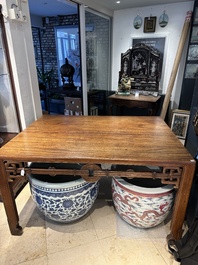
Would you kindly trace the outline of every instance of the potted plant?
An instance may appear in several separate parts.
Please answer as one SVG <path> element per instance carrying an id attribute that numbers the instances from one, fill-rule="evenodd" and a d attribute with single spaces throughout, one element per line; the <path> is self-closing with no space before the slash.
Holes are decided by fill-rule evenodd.
<path id="1" fill-rule="evenodd" d="M 41 90 L 45 90 L 48 86 L 48 88 L 50 87 L 50 83 L 53 75 L 54 73 L 54 69 L 52 68 L 51 70 L 47 71 L 41 71 L 37 66 L 37 72 L 39 84 L 39 89 Z"/>

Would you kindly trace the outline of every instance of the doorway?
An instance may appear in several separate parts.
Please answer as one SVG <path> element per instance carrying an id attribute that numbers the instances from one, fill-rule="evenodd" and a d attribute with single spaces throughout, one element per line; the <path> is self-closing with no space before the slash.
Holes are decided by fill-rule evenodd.
<path id="1" fill-rule="evenodd" d="M 60 100 L 54 113 L 64 114 L 64 96 L 61 92 L 62 85 L 60 73 L 60 67 L 66 56 L 69 57 L 70 62 L 75 68 L 75 87 L 78 89 L 77 94 L 80 92 L 84 102 L 84 106 L 88 106 L 88 115 L 107 115 L 108 104 L 107 99 L 110 92 L 110 41 L 111 19 L 102 14 L 88 8 L 85 8 L 85 40 L 83 41 L 80 37 L 80 30 L 79 7 L 80 5 L 73 2 L 68 5 L 72 5 L 75 10 L 72 14 L 62 15 L 55 14 L 48 16 L 45 8 L 45 16 L 41 15 L 42 23 L 42 27 L 37 28 L 37 31 L 33 26 L 33 36 L 37 69 L 39 72 L 40 82 L 43 77 L 48 79 L 45 83 L 46 91 L 41 90 L 41 99 L 43 109 L 48 109 L 54 100 Z M 86 68 L 85 74 L 87 82 L 83 83 L 84 71 L 82 76 L 82 71 L 80 56 L 82 42 L 86 42 L 86 53 L 83 67 Z M 49 89 L 56 89 L 58 93 L 50 92 Z M 63 7 L 64 7 L 62 12 L 67 9 L 67 5 L 65 2 Z M 63 2 L 55 1 L 58 5 Z M 31 5 L 30 7 L 30 14 L 31 12 Z M 85 100 L 86 96 L 88 100 Z"/>
<path id="2" fill-rule="evenodd" d="M 45 5 L 45 9 L 40 10 L 32 0 L 30 0 L 29 5 L 31 17 L 32 31 L 35 56 L 38 78 L 42 110 L 51 114 L 64 114 L 65 105 L 64 101 L 64 97 L 69 96 L 77 96 L 82 98 L 81 69 L 80 51 L 79 42 L 80 37 L 79 30 L 79 4 L 73 3 L 68 3 L 61 1 L 50 1 Z M 61 66 L 65 65 L 66 59 L 67 59 L 70 66 L 74 68 L 74 73 L 72 77 L 63 76 L 60 72 Z M 70 87 L 69 78 L 72 79 L 72 87 Z M 54 8 L 49 8 L 53 6 Z"/>

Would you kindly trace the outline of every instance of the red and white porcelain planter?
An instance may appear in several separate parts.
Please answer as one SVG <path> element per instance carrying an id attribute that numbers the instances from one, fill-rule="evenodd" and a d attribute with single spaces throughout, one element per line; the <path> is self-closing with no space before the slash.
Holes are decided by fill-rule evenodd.
<path id="1" fill-rule="evenodd" d="M 142 183 L 141 186 L 132 184 L 132 180 L 120 178 L 112 178 L 112 194 L 113 200 L 116 210 L 123 219 L 128 223 L 133 226 L 140 228 L 150 228 L 158 225 L 164 221 L 170 212 L 173 204 L 174 198 L 174 187 L 171 185 L 164 185 L 160 187 L 142 187 Z M 151 179 L 144 181 L 152 181 Z M 141 183 L 143 180 L 141 178 Z"/>

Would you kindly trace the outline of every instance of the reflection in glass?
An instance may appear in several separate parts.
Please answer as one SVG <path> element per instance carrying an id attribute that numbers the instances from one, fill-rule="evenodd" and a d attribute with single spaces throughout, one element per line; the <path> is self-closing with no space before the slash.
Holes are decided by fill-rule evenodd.
<path id="1" fill-rule="evenodd" d="M 87 86 L 88 90 L 93 90 L 95 89 L 100 90 L 104 90 L 109 91 L 109 85 L 110 63 L 110 18 L 105 16 L 101 16 L 101 14 L 93 11 L 88 8 L 85 13 L 86 29 L 86 49 L 87 71 Z"/>
<path id="2" fill-rule="evenodd" d="M 4 37 L 2 28 L 0 26 L 0 131 L 3 132 L 18 133 L 19 131 L 19 127 L 17 117 L 17 113 L 15 107 L 15 103 L 13 95 L 13 89 L 10 77 L 11 77 L 11 71 L 7 63 L 7 58 L 5 41 L 3 42 Z M 1 137 L 0 139 L 0 143 L 3 143 L 3 139 Z"/>
<path id="3" fill-rule="evenodd" d="M 88 115 L 107 115 L 107 96 L 109 92 L 110 88 L 110 75 L 111 71 L 110 60 L 110 47 L 111 25 L 111 18 L 107 16 L 87 8 L 85 12 L 85 18 L 86 30 L 85 34 L 86 40 L 86 55 L 87 77 L 88 105 Z"/>
<path id="4" fill-rule="evenodd" d="M 65 65 L 65 61 L 67 57 L 69 63 L 73 66 L 75 70 L 73 78 L 75 86 L 80 87 L 81 85 L 81 78 L 80 59 L 79 38 L 79 29 L 77 25 L 75 26 L 59 26 L 55 27 L 56 31 L 57 50 L 58 64 L 58 68 L 59 70 L 64 63 Z M 61 75 L 59 75 L 59 84 L 62 85 Z"/>

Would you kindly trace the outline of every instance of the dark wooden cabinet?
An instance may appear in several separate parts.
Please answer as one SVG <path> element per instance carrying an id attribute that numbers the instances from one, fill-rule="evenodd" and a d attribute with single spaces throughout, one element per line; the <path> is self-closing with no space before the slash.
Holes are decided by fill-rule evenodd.
<path id="1" fill-rule="evenodd" d="M 187 134 L 185 144 L 186 147 L 193 157 L 197 157 L 198 151 L 198 137 L 195 131 L 193 124 L 194 117 L 198 110 L 198 78 L 197 80 L 198 74 L 198 0 L 194 1 L 194 7 L 191 26 L 187 53 L 186 62 L 183 80 L 180 100 L 179 109 L 188 110 L 190 111 L 190 116 Z"/>
<path id="2" fill-rule="evenodd" d="M 195 83 L 193 96 L 192 97 L 192 101 L 190 113 L 190 117 L 188 129 L 186 141 L 186 147 L 193 157 L 197 157 L 198 153 L 198 136 L 195 131 L 193 124 L 194 117 L 198 110 L 198 78 Z"/>
<path id="3" fill-rule="evenodd" d="M 189 41 L 186 60 L 185 68 L 184 73 L 182 86 L 180 100 L 179 105 L 179 109 L 188 110 L 190 110 L 192 102 L 195 84 L 196 79 L 198 76 L 198 0 L 194 1 L 194 8 L 192 17 L 192 21 L 190 31 Z"/>

